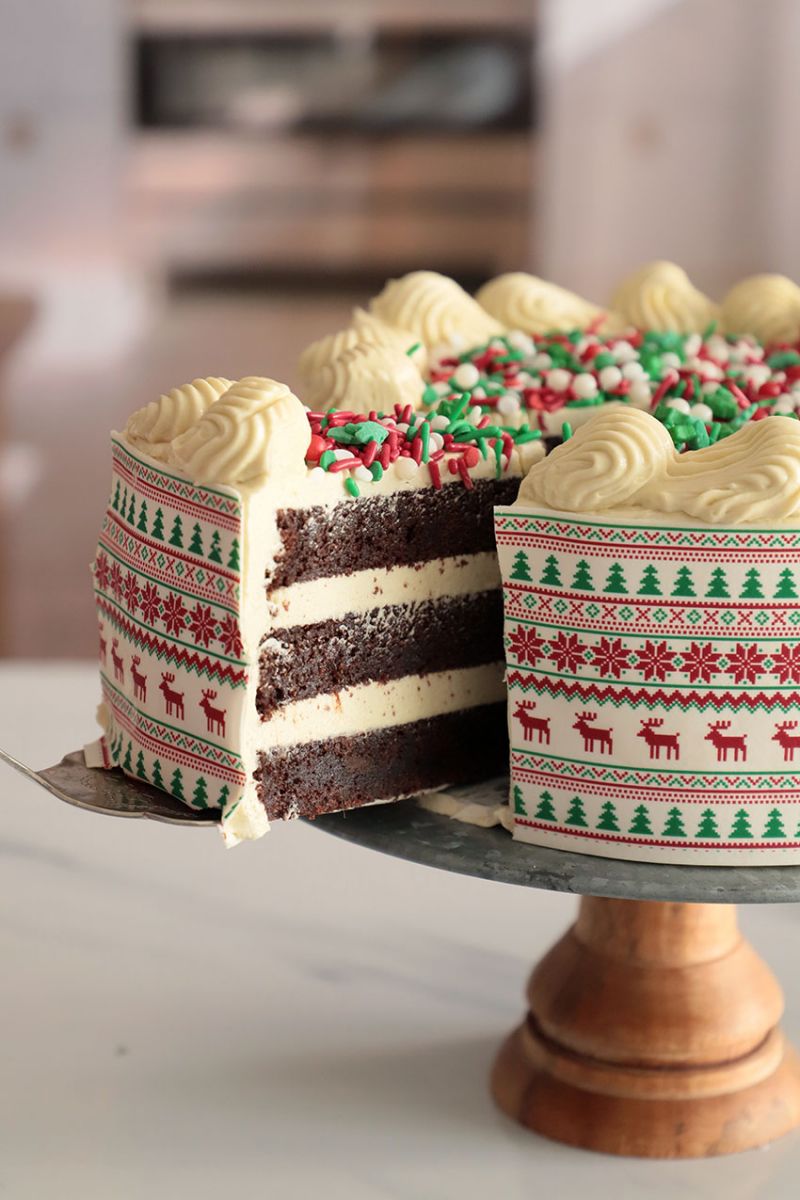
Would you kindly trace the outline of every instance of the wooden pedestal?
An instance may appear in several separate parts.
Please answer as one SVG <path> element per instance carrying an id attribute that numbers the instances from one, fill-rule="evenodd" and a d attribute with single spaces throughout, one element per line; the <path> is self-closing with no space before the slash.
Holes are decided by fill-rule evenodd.
<path id="1" fill-rule="evenodd" d="M 800 1124 L 800 1063 L 778 1027 L 784 1002 L 778 982 L 738 931 L 735 906 L 583 898 L 576 922 L 535 968 L 528 987 L 529 1016 L 502 1046 L 492 1073 L 491 1088 L 499 1108 L 529 1129 L 574 1146 L 627 1156 L 682 1158 L 727 1154 L 765 1144 Z"/>

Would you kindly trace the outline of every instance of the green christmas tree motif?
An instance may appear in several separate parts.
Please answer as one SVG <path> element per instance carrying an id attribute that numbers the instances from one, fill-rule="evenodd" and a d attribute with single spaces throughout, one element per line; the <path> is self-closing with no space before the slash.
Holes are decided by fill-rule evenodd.
<path id="1" fill-rule="evenodd" d="M 634 816 L 629 831 L 632 834 L 645 835 L 653 835 L 653 830 L 650 821 L 646 805 L 642 803 L 634 809 Z"/>
<path id="2" fill-rule="evenodd" d="M 148 530 L 147 519 L 147 507 L 144 498 L 141 503 L 139 518 L 137 524 L 137 529 L 147 535 Z"/>
<path id="3" fill-rule="evenodd" d="M 125 519 L 127 504 L 127 488 L 125 488 L 123 492 L 122 498 L 120 502 L 119 513 L 123 520 Z"/>
<path id="4" fill-rule="evenodd" d="M 748 814 L 745 809 L 739 809 L 735 814 L 730 836 L 733 839 L 748 839 L 753 837 L 752 831 Z"/>
<path id="5" fill-rule="evenodd" d="M 513 807 L 514 812 L 523 816 L 527 815 L 522 792 L 519 786 L 515 785 L 512 791 Z"/>
<path id="6" fill-rule="evenodd" d="M 124 760 L 123 761 L 122 767 L 124 771 L 129 772 L 133 771 L 132 762 L 132 742 L 129 740 Z"/>
<path id="7" fill-rule="evenodd" d="M 511 571 L 510 578 L 514 580 L 530 582 L 532 578 L 528 561 L 527 556 L 521 548 L 515 555 Z"/>
<path id="8" fill-rule="evenodd" d="M 627 590 L 626 582 L 622 567 L 616 562 L 611 565 L 604 589 L 605 593 L 627 594 Z"/>
<path id="9" fill-rule="evenodd" d="M 676 597 L 694 597 L 696 594 L 692 577 L 691 572 L 688 567 L 684 565 L 678 569 L 675 586 L 671 594 Z"/>
<path id="10" fill-rule="evenodd" d="M 780 573 L 778 586 L 775 594 L 775 598 L 780 599 L 796 599 L 798 595 L 794 581 L 792 572 L 790 568 L 786 567 Z"/>
<path id="11" fill-rule="evenodd" d="M 120 482 L 118 478 L 116 482 L 116 487 L 113 500 L 111 506 L 113 510 L 119 512 L 120 498 Z"/>
<path id="12" fill-rule="evenodd" d="M 571 589 L 575 590 L 594 591 L 594 586 L 590 572 L 589 565 L 585 560 L 582 559 L 577 563 L 574 577 L 571 584 Z"/>
<path id="13" fill-rule="evenodd" d="M 224 814 L 229 794 L 229 790 L 228 785 L 224 784 L 222 788 L 216 805 Z"/>
<path id="14" fill-rule="evenodd" d="M 170 791 L 173 796 L 181 800 L 185 800 L 183 789 L 183 783 L 182 772 L 176 766 L 170 785 Z"/>
<path id="15" fill-rule="evenodd" d="M 545 559 L 545 566 L 541 578 L 540 583 L 546 586 L 559 587 L 563 586 L 557 559 L 555 555 L 551 554 Z"/>
<path id="16" fill-rule="evenodd" d="M 164 790 L 164 785 L 161 770 L 160 761 L 155 758 L 152 768 L 152 781 L 153 785 Z"/>
<path id="17" fill-rule="evenodd" d="M 751 567 L 746 573 L 745 578 L 745 583 L 741 594 L 741 598 L 746 599 L 762 599 L 764 596 L 759 573 L 755 567 Z"/>
<path id="18" fill-rule="evenodd" d="M 712 570 L 709 588 L 706 594 L 708 598 L 729 598 L 730 594 L 725 574 L 722 568 L 718 566 Z"/>
<path id="19" fill-rule="evenodd" d="M 218 531 L 214 530 L 213 532 L 211 545 L 208 556 L 209 560 L 220 565 L 222 564 L 222 560 L 220 544 L 220 536 Z"/>
<path id="20" fill-rule="evenodd" d="M 703 811 L 697 833 L 697 837 L 706 839 L 719 838 L 719 832 L 715 815 L 712 809 L 709 808 Z"/>
<path id="21" fill-rule="evenodd" d="M 183 538 L 182 523 L 180 515 L 176 514 L 173 524 L 169 540 L 169 544 L 178 548 L 183 548 Z"/>
<path id="22" fill-rule="evenodd" d="M 133 492 L 131 492 L 127 517 L 127 521 L 130 525 L 134 525 L 135 521 L 135 497 Z"/>
<path id="23" fill-rule="evenodd" d="M 228 559 L 227 565 L 230 570 L 238 572 L 240 569 L 239 546 L 238 540 L 234 537 Z"/>
<path id="24" fill-rule="evenodd" d="M 547 821 L 556 821 L 557 818 L 552 795 L 546 791 L 540 794 L 539 802 L 534 815 L 535 819 Z"/>
<path id="25" fill-rule="evenodd" d="M 137 757 L 136 772 L 137 777 L 145 781 L 149 780 L 148 779 L 144 763 L 143 752 L 140 750 Z"/>
<path id="26" fill-rule="evenodd" d="M 574 796 L 570 802 L 569 810 L 565 822 L 566 825 L 588 828 L 588 824 L 582 800 L 578 796 Z"/>
<path id="27" fill-rule="evenodd" d="M 156 511 L 151 535 L 153 539 L 164 541 L 163 512 L 159 506 Z"/>
<path id="28" fill-rule="evenodd" d="M 600 830 L 612 832 L 619 832 L 619 826 L 615 806 L 611 801 L 605 801 L 601 807 L 601 815 L 597 827 Z"/>
<path id="29" fill-rule="evenodd" d="M 123 740 L 121 733 L 111 744 L 110 750 L 112 759 L 115 763 L 119 763 Z"/>
<path id="30" fill-rule="evenodd" d="M 680 808 L 674 807 L 668 811 L 668 818 L 663 831 L 663 836 L 672 838 L 681 837 L 686 837 L 686 832 L 683 822 Z"/>
<path id="31" fill-rule="evenodd" d="M 207 797 L 207 786 L 204 777 L 198 776 L 193 794 L 193 806 L 200 809 L 208 808 Z"/>
<path id="32" fill-rule="evenodd" d="M 195 523 L 193 529 L 192 538 L 189 547 L 189 551 L 196 555 L 203 555 L 204 553 L 202 542 L 201 529 L 199 523 Z"/>
<path id="33" fill-rule="evenodd" d="M 768 814 L 766 826 L 763 834 L 764 838 L 785 838 L 786 836 L 781 813 L 779 809 L 773 808 Z"/>
<path id="34" fill-rule="evenodd" d="M 656 569 L 654 565 L 648 564 L 644 570 L 637 595 L 646 595 L 661 596 L 662 593 Z"/>

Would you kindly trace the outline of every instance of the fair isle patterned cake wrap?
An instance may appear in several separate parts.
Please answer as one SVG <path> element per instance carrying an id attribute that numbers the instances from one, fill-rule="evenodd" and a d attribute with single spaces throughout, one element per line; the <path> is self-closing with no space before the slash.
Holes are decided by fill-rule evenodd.
<path id="1" fill-rule="evenodd" d="M 511 750 L 511 798 L 517 839 L 609 857 L 729 865 L 800 862 L 800 528 L 720 527 L 676 517 L 660 517 L 661 525 L 594 519 L 525 507 L 494 510 L 503 583 Z"/>
<path id="2" fill-rule="evenodd" d="M 192 807 L 219 809 L 228 820 L 240 802 L 246 781 L 242 758 L 234 751 L 246 701 L 248 681 L 240 625 L 242 519 L 240 495 L 228 487 L 193 485 L 114 439 L 111 493 L 92 570 L 97 610 L 105 734 L 86 754 L 89 765 L 121 768 L 126 774 L 162 788 Z"/>

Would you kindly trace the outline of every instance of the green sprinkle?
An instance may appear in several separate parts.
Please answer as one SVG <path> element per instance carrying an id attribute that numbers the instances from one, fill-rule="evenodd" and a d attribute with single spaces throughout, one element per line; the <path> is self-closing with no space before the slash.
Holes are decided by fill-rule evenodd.
<path id="1" fill-rule="evenodd" d="M 432 385 L 427 384 L 423 392 L 422 401 L 425 405 L 430 406 L 436 403 L 436 402 L 439 397 L 437 391 Z"/>
<path id="2" fill-rule="evenodd" d="M 568 441 L 573 435 L 573 430 L 571 424 L 568 422 L 564 422 L 562 425 L 562 438 L 564 442 Z"/>
<path id="3" fill-rule="evenodd" d="M 516 432 L 515 441 L 518 445 L 524 444 L 533 440 L 541 440 L 542 436 L 541 430 L 537 429 L 526 429 L 524 428 Z M 482 432 L 488 433 L 489 431 L 487 426 Z"/>
<path id="4" fill-rule="evenodd" d="M 422 344 L 420 342 L 416 342 L 410 347 L 406 351 L 406 355 L 411 356 L 415 354 L 421 347 Z"/>
<path id="5" fill-rule="evenodd" d="M 779 369 L 800 364 L 800 355 L 795 351 L 790 350 L 777 352 L 769 356 L 766 360 L 766 364 L 773 370 Z"/>
<path id="6" fill-rule="evenodd" d="M 595 394 L 594 396 L 586 398 L 576 399 L 568 401 L 567 407 L 576 409 L 597 406 L 605 403 L 605 397 L 601 394 Z M 623 399 L 627 399 L 627 397 L 620 397 Z"/>
<path id="7" fill-rule="evenodd" d="M 336 460 L 335 453 L 331 450 L 327 450 L 320 456 L 319 464 L 325 471 Z"/>
<path id="8" fill-rule="evenodd" d="M 422 454 L 421 461 L 427 464 L 429 456 L 430 426 L 429 421 L 423 421 L 419 429 L 422 445 Z"/>
<path id="9" fill-rule="evenodd" d="M 712 320 L 705 328 L 701 335 L 703 340 L 707 340 L 714 335 L 718 327 L 718 320 Z"/>
<path id="10" fill-rule="evenodd" d="M 498 437 L 494 443 L 493 448 L 496 462 L 495 473 L 496 478 L 500 478 L 502 473 L 502 442 Z"/>
<path id="11" fill-rule="evenodd" d="M 487 439 L 483 436 L 478 435 L 475 439 L 475 442 L 481 454 L 482 459 L 486 460 L 488 453 L 488 444 Z"/>
<path id="12" fill-rule="evenodd" d="M 383 425 L 373 421 L 366 420 L 358 423 L 350 423 L 328 430 L 328 436 L 331 440 L 347 444 L 367 445 L 371 441 L 376 441 L 380 446 L 388 436 L 389 430 Z"/>
<path id="13" fill-rule="evenodd" d="M 348 477 L 345 482 L 345 487 L 351 496 L 356 497 L 360 497 L 360 490 L 358 485 L 352 477 Z"/>
<path id="14" fill-rule="evenodd" d="M 378 482 L 382 479 L 384 472 L 381 462 L 375 461 L 369 469 L 371 473 L 374 482 Z"/>

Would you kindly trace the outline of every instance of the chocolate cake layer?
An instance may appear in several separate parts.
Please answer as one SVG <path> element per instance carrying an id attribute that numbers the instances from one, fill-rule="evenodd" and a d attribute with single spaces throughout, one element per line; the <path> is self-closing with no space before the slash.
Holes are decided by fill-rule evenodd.
<path id="1" fill-rule="evenodd" d="M 317 815 L 444 786 L 491 778 L 508 770 L 508 749 L 506 704 L 496 703 L 353 736 L 316 741 L 260 754 L 256 778 L 260 798 L 270 819 Z"/>
<path id="2" fill-rule="evenodd" d="M 374 608 L 368 612 L 272 632 L 261 653 L 257 707 L 263 718 L 283 704 L 366 682 L 386 680 L 501 661 L 504 657 L 502 629 L 502 592 L 498 589 L 470 595 Z"/>
<path id="3" fill-rule="evenodd" d="M 420 488 L 384 496 L 351 498 L 333 507 L 280 510 L 276 516 L 283 546 L 268 584 L 268 592 L 301 581 L 341 575 L 361 570 L 427 561 L 441 556 L 445 547 L 449 557 L 494 550 L 493 506 L 513 503 L 520 485 L 517 477 L 495 480 L 479 480 L 471 490 L 455 482 L 440 489 Z"/>

